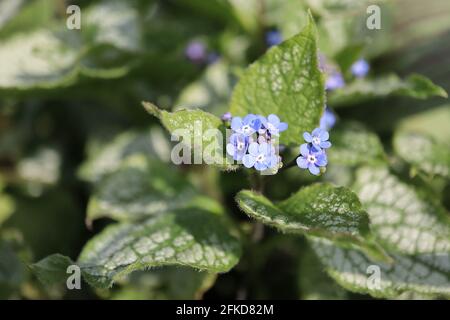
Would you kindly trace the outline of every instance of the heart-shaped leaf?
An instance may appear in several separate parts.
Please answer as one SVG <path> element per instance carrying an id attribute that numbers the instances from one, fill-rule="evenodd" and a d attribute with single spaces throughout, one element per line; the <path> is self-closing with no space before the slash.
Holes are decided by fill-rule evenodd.
<path id="1" fill-rule="evenodd" d="M 271 48 L 245 71 L 235 88 L 231 97 L 230 111 L 233 116 L 244 116 L 250 113 L 266 116 L 273 113 L 278 115 L 281 120 L 289 124 L 288 130 L 280 135 L 280 142 L 289 145 L 297 145 L 303 142 L 302 135 L 304 131 L 310 131 L 317 127 L 323 110 L 324 102 L 324 82 L 322 73 L 318 70 L 316 32 L 313 18 L 308 14 L 308 23 L 300 33 L 277 46 Z"/>

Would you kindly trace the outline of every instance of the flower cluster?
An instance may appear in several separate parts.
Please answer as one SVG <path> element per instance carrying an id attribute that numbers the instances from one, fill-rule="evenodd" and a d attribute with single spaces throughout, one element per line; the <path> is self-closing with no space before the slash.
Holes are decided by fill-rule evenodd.
<path id="1" fill-rule="evenodd" d="M 325 129 L 317 128 L 312 131 L 312 133 L 304 132 L 303 137 L 307 143 L 300 145 L 300 156 L 296 160 L 298 166 L 302 169 L 308 169 L 311 174 L 316 175 L 320 175 L 321 169 L 326 167 L 327 163 L 327 158 L 326 149 L 331 148 L 331 144 L 328 140 L 329 138 L 329 134 Z"/>
<path id="2" fill-rule="evenodd" d="M 242 161 L 245 167 L 250 168 L 254 167 L 256 170 L 261 171 L 274 168 L 280 164 L 280 158 L 277 153 L 277 149 L 274 142 L 281 132 L 286 130 L 288 127 L 287 123 L 281 122 L 277 115 L 271 114 L 266 118 L 260 115 L 249 114 L 243 118 L 235 117 L 231 118 L 231 128 L 233 132 L 226 147 L 227 153 L 237 161 Z M 226 113 L 222 118 L 225 120 L 232 116 Z"/>

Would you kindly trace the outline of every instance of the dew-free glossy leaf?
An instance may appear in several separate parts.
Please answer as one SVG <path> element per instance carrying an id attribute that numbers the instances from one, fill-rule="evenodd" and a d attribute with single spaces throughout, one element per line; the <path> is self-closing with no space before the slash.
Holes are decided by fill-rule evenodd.
<path id="1" fill-rule="evenodd" d="M 105 287 L 109 286 L 117 279 L 135 270 L 140 270 L 152 267 L 171 265 L 180 265 L 211 272 L 227 272 L 237 263 L 241 252 L 239 240 L 235 237 L 219 215 L 199 209 L 187 209 L 174 212 L 167 212 L 150 218 L 138 224 L 128 223 L 122 223 L 108 227 L 102 232 L 87 243 L 79 257 L 78 263 L 82 268 L 86 281 L 94 286 Z"/>
<path id="2" fill-rule="evenodd" d="M 199 109 L 189 110 L 180 110 L 173 112 L 162 110 L 152 104 L 144 101 L 143 105 L 148 112 L 159 119 L 163 125 L 172 135 L 178 139 L 192 152 L 191 156 L 188 155 L 187 163 L 183 160 L 184 164 L 202 164 L 215 165 L 222 169 L 229 170 L 237 168 L 224 153 L 225 135 L 226 135 L 223 123 L 219 118 L 209 113 Z M 184 149 L 182 155 L 184 160 Z"/>
<path id="3" fill-rule="evenodd" d="M 302 135 L 304 131 L 310 131 L 318 126 L 324 103 L 324 85 L 322 73 L 318 70 L 316 35 L 316 29 L 312 18 L 309 14 L 308 22 L 306 26 L 300 33 L 277 46 L 271 48 L 245 71 L 235 88 L 231 97 L 230 111 L 233 116 L 244 116 L 250 113 L 266 116 L 273 113 L 278 115 L 281 120 L 289 124 L 289 128 L 280 135 L 280 142 L 289 145 L 295 145 L 303 142 Z"/>
<path id="4" fill-rule="evenodd" d="M 372 229 L 377 239 L 384 245 L 397 251 L 409 254 L 425 254 L 429 253 L 446 254 L 450 253 L 450 220 L 445 210 L 434 199 L 430 199 L 429 195 L 422 194 L 412 186 L 402 182 L 385 167 L 366 167 L 358 170 L 354 188 L 370 217 Z"/>
<path id="5" fill-rule="evenodd" d="M 360 252 L 355 250 L 342 248 L 325 239 L 311 238 L 312 246 L 331 277 L 346 289 L 361 293 L 367 293 L 375 297 L 395 298 L 405 292 L 413 292 L 440 297 L 450 297 L 450 255 L 433 253 L 412 255 L 390 254 L 394 262 L 389 264 L 369 259 Z M 375 280 L 379 270 L 379 282 Z"/>
<path id="6" fill-rule="evenodd" d="M 383 252 L 371 239 L 368 215 L 363 209 L 356 195 L 346 187 L 334 187 L 329 184 L 315 184 L 301 189 L 286 200 L 274 204 L 266 197 L 248 190 L 244 190 L 238 193 L 236 200 L 240 208 L 250 216 L 266 224 L 277 228 L 284 232 L 315 235 L 344 243 L 361 247 L 369 254 L 377 255 L 377 258 L 385 258 Z"/>

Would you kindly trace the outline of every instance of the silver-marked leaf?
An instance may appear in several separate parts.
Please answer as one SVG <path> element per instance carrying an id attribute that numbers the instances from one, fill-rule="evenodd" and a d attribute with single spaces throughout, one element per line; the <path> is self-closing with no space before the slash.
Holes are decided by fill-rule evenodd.
<path id="1" fill-rule="evenodd" d="M 418 293 L 438 297 L 450 297 L 450 254 L 434 254 L 434 253 L 411 255 L 392 254 L 393 263 L 385 263 L 369 259 L 363 254 L 355 250 L 340 247 L 327 240 L 310 237 L 313 248 L 329 274 L 333 278 L 346 289 L 361 293 L 367 293 L 375 297 L 397 298 L 402 293 L 414 291 Z"/>
<path id="2" fill-rule="evenodd" d="M 384 167 L 366 167 L 358 170 L 354 188 L 370 217 L 372 229 L 377 239 L 384 245 L 397 251 L 409 254 L 424 254 L 428 253 L 445 254 L 450 253 L 450 220 L 445 211 L 441 206 L 417 191 L 414 187 L 402 182 Z"/>
<path id="3" fill-rule="evenodd" d="M 404 80 L 395 75 L 389 75 L 373 79 L 358 79 L 354 81 L 342 88 L 334 91 L 330 94 L 328 103 L 334 107 L 342 107 L 349 106 L 372 99 L 383 98 L 389 96 L 405 96 L 418 99 L 424 99 L 435 96 L 448 97 L 444 89 L 436 85 L 428 78 L 418 75 L 412 75 Z"/>
<path id="4" fill-rule="evenodd" d="M 385 156 L 382 145 L 377 135 L 367 129 L 362 125 L 355 122 L 349 123 L 342 123 L 330 132 L 330 139 L 333 145 L 327 152 L 329 163 L 353 166 L 366 163 L 377 163 L 385 161 Z"/>
<path id="5" fill-rule="evenodd" d="M 152 267 L 171 265 L 181 265 L 212 272 L 227 272 L 237 263 L 241 253 L 241 248 L 238 238 L 232 234 L 232 231 L 222 219 L 222 216 L 199 209 L 187 209 L 174 212 L 168 212 L 150 218 L 138 224 L 122 223 L 108 227 L 87 243 L 79 257 L 78 263 L 82 268 L 86 281 L 95 287 L 108 287 L 117 279 L 135 270 L 140 270 Z"/>
<path id="6" fill-rule="evenodd" d="M 447 178 L 450 177 L 450 144 L 440 143 L 430 136 L 422 133 L 414 132 L 410 132 L 401 130 L 394 135 L 393 145 L 396 152 L 402 159 L 409 163 L 415 168 L 420 170 L 430 175 L 439 175 Z"/>
<path id="7" fill-rule="evenodd" d="M 143 132 L 129 131 L 121 133 L 114 137 L 109 141 L 97 141 L 93 139 L 88 145 L 88 157 L 87 161 L 83 163 L 78 172 L 79 176 L 83 179 L 90 182 L 98 182 L 104 176 L 117 170 L 125 160 L 132 155 L 141 154 L 151 158 L 155 158 L 163 162 L 168 162 L 170 159 L 170 146 L 169 142 L 164 135 L 163 129 L 155 126 Z"/>
<path id="8" fill-rule="evenodd" d="M 180 163 L 189 164 L 205 164 L 218 166 L 220 169 L 231 170 L 236 169 L 236 165 L 233 165 L 233 161 L 226 156 L 224 151 L 225 137 L 225 130 L 222 120 L 211 114 L 198 109 L 190 110 L 180 110 L 173 112 L 162 110 L 152 104 L 144 101 L 143 105 L 150 114 L 158 118 L 166 129 L 177 139 L 181 140 L 182 145 L 186 148 L 179 149 L 176 155 L 180 157 Z M 177 152 L 173 149 L 172 156 Z"/>
<path id="9" fill-rule="evenodd" d="M 324 87 L 323 74 L 318 70 L 316 35 L 316 29 L 311 15 L 309 15 L 307 25 L 300 33 L 277 46 L 271 48 L 259 59 L 246 70 L 240 79 L 233 92 L 230 107 L 230 111 L 233 116 L 244 116 L 250 113 L 266 116 L 272 113 L 277 114 L 281 120 L 289 124 L 288 129 L 280 135 L 280 142 L 289 145 L 297 145 L 303 142 L 302 135 L 304 131 L 310 131 L 318 126 L 324 103 Z"/>
<path id="10" fill-rule="evenodd" d="M 119 167 L 117 171 L 104 177 L 98 184 L 89 202 L 87 216 L 87 220 L 90 221 L 102 217 L 108 217 L 120 220 L 136 220 L 146 216 L 189 206 L 193 197 L 198 194 L 194 187 L 175 170 L 168 165 L 155 160 L 151 160 L 141 155 L 136 155 L 129 158 Z"/>
<path id="11" fill-rule="evenodd" d="M 334 187 L 329 184 L 315 184 L 301 189 L 289 198 L 275 205 L 268 199 L 261 195 L 248 190 L 243 190 L 237 194 L 236 200 L 240 208 L 248 215 L 266 224 L 277 228 L 284 232 L 306 234 L 327 238 L 352 246 L 358 246 L 368 254 L 380 259 L 388 259 L 381 248 L 372 240 L 369 225 L 369 219 L 357 197 L 350 189 L 343 187 Z"/>

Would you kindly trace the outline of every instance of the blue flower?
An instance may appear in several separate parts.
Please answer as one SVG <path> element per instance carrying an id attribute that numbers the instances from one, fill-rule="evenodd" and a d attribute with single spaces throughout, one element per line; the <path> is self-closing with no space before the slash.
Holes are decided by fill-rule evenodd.
<path id="1" fill-rule="evenodd" d="M 191 61 L 195 63 L 203 63 L 206 57 L 206 49 L 205 45 L 201 42 L 197 41 L 192 41 L 190 42 L 189 42 L 185 50 L 185 54 L 187 58 Z"/>
<path id="2" fill-rule="evenodd" d="M 232 116 L 230 112 L 228 112 L 224 113 L 221 117 L 221 120 L 224 121 L 230 121 L 232 118 Z"/>
<path id="3" fill-rule="evenodd" d="M 260 118 L 261 123 L 263 128 L 267 129 L 267 131 L 270 135 L 279 136 L 279 133 L 286 130 L 288 128 L 288 124 L 280 121 L 279 117 L 274 114 L 270 114 L 267 118 L 261 117 Z"/>
<path id="4" fill-rule="evenodd" d="M 327 131 L 320 128 L 317 128 L 313 130 L 311 134 L 307 132 L 304 132 L 303 136 L 306 142 L 311 143 L 314 149 L 318 151 L 331 147 L 331 142 L 327 141 L 329 138 L 329 134 Z"/>
<path id="5" fill-rule="evenodd" d="M 227 153 L 231 156 L 232 156 L 234 160 L 239 161 L 241 161 L 243 157 L 246 153 L 249 146 L 249 137 L 247 137 L 241 134 L 232 134 L 230 137 L 230 143 L 227 144 L 226 149 Z"/>
<path id="6" fill-rule="evenodd" d="M 328 131 L 332 128 L 333 128 L 336 122 L 336 117 L 334 113 L 327 107 L 326 107 L 324 112 L 320 120 L 320 128 L 323 130 Z"/>
<path id="7" fill-rule="evenodd" d="M 325 85 L 325 89 L 329 90 L 333 90 L 344 87 L 345 86 L 345 82 L 343 77 L 341 73 L 336 71 L 328 75 Z"/>
<path id="8" fill-rule="evenodd" d="M 256 132 L 261 128 L 261 122 L 260 117 L 257 116 L 253 114 L 248 114 L 248 115 L 243 118 L 243 119 L 239 117 L 234 117 L 231 122 L 231 129 L 237 133 L 243 134 L 245 136 L 250 136 Z"/>
<path id="9" fill-rule="evenodd" d="M 351 71 L 354 76 L 360 78 L 365 77 L 369 71 L 370 70 L 370 66 L 367 61 L 363 59 L 358 59 L 351 67 Z"/>
<path id="10" fill-rule="evenodd" d="M 248 149 L 248 154 L 244 155 L 242 161 L 245 167 L 250 168 L 254 167 L 257 171 L 263 171 L 272 168 L 278 164 L 279 160 L 278 156 L 275 153 L 275 149 L 272 145 L 267 143 L 263 143 L 259 144 L 255 142 L 251 142 Z"/>
<path id="11" fill-rule="evenodd" d="M 272 31 L 268 31 L 265 36 L 266 43 L 268 47 L 274 46 L 279 44 L 283 41 L 281 33 L 277 30 L 270 30 Z"/>
<path id="12" fill-rule="evenodd" d="M 296 160 L 298 167 L 304 169 L 308 169 L 311 174 L 316 175 L 320 175 L 320 167 L 325 167 L 327 164 L 327 157 L 325 151 L 323 150 L 318 151 L 311 146 L 311 144 L 302 144 L 300 148 L 300 156 Z"/>

